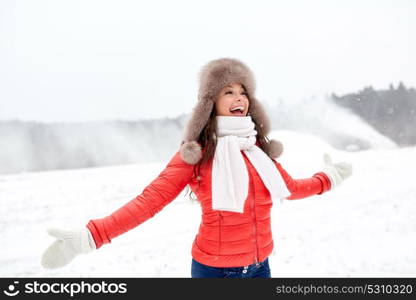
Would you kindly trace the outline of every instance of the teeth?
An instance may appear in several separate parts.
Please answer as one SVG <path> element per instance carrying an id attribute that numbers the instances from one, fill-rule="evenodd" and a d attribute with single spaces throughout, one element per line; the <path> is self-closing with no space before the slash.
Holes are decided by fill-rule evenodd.
<path id="1" fill-rule="evenodd" d="M 240 110 L 242 113 L 244 111 L 244 107 L 243 106 L 239 106 L 234 108 L 233 108 L 229 111 L 233 111 Z"/>

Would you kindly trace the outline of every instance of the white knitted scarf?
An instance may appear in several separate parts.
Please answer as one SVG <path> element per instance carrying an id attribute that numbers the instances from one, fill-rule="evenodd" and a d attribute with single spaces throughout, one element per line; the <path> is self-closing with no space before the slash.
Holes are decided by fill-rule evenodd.
<path id="1" fill-rule="evenodd" d="M 247 157 L 258 173 L 273 199 L 281 199 L 290 195 L 285 183 L 274 163 L 260 148 L 255 145 L 257 132 L 255 126 L 250 116 L 243 117 L 225 116 L 217 116 L 217 144 L 213 160 L 212 175 L 212 208 L 215 210 L 222 210 L 243 213 L 245 201 L 248 195 L 248 191 L 249 177 L 247 168 L 241 150 L 245 153 Z"/>

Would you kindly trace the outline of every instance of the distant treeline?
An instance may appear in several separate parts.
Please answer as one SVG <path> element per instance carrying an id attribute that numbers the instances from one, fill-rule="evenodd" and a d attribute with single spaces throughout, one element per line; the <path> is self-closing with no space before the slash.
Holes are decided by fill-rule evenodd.
<path id="1" fill-rule="evenodd" d="M 388 90 L 375 90 L 370 86 L 365 88 L 357 93 L 353 93 L 342 96 L 338 96 L 334 94 L 330 95 L 337 104 L 348 108 L 361 117 L 378 131 L 384 135 L 390 138 L 400 146 L 409 146 L 416 145 L 416 90 L 413 88 L 407 88 L 401 81 L 396 88 L 391 84 Z"/>

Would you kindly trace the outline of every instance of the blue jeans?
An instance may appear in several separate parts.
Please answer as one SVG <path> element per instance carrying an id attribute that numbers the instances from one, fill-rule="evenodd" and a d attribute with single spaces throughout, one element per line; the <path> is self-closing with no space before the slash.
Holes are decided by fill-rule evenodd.
<path id="1" fill-rule="evenodd" d="M 268 257 L 263 262 L 251 264 L 252 265 L 241 267 L 224 267 L 226 268 L 218 267 L 213 267 L 206 265 L 200 263 L 193 259 L 192 260 L 191 272 L 192 278 L 253 278 L 257 277 L 266 278 L 271 278 L 270 267 L 269 269 Z"/>

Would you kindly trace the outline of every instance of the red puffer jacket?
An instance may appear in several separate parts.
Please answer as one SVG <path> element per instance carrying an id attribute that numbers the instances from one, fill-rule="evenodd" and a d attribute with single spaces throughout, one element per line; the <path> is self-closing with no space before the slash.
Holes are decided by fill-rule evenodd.
<path id="1" fill-rule="evenodd" d="M 153 216 L 177 197 L 187 184 L 196 195 L 202 207 L 202 220 L 199 228 L 199 232 L 193 242 L 192 253 L 193 258 L 201 263 L 216 267 L 235 267 L 244 266 L 265 260 L 272 253 L 273 245 L 270 216 L 270 211 L 273 204 L 269 193 L 255 169 L 243 152 L 243 156 L 249 173 L 249 189 L 243 213 L 212 210 L 211 193 L 211 180 L 212 160 L 201 166 L 199 177 L 195 177 L 192 165 L 185 163 L 177 152 L 161 173 L 145 188 L 141 194 L 107 217 L 90 221 L 87 226 L 91 232 L 98 248 L 119 235 L 137 226 Z M 315 174 L 312 178 L 294 180 L 277 161 L 273 161 L 281 174 L 291 194 L 287 199 L 299 199 L 322 193 L 330 189 L 330 179 L 322 172 Z"/>

